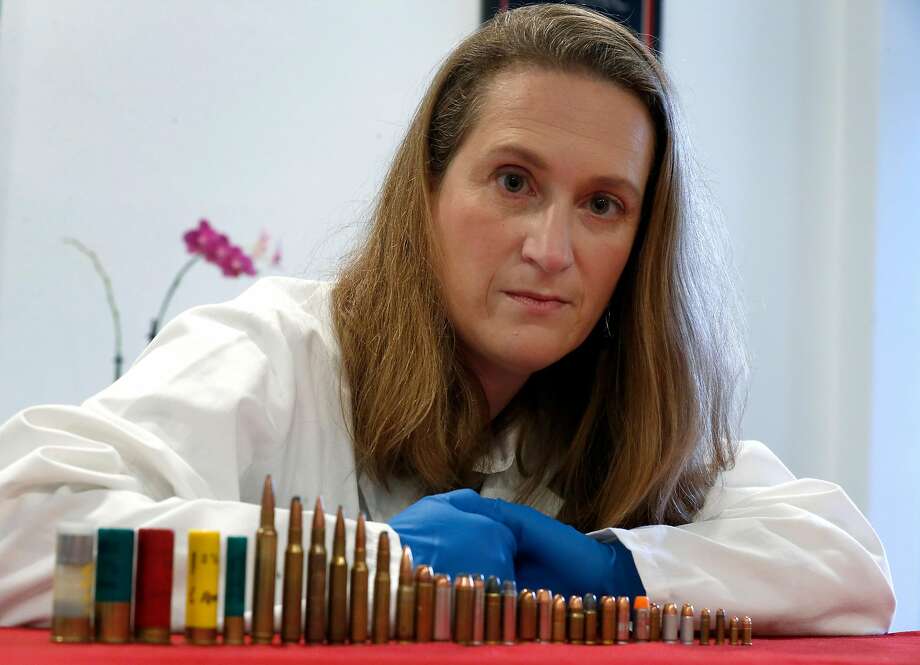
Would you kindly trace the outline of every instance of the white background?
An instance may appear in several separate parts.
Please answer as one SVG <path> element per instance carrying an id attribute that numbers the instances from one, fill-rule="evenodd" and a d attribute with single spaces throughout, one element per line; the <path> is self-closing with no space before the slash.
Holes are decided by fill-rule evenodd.
<path id="1" fill-rule="evenodd" d="M 126 365 L 137 356 L 172 275 L 186 259 L 180 235 L 204 217 L 246 247 L 265 229 L 285 244 L 283 274 L 327 278 L 364 221 L 391 154 L 440 59 L 479 22 L 479 0 L 373 2 L 231 1 L 2 0 L 0 7 L 0 420 L 35 402 L 78 403 L 111 380 L 113 333 L 101 286 L 86 259 L 60 241 L 75 235 L 98 252 L 112 276 L 123 319 Z M 744 435 L 766 441 L 796 473 L 839 481 L 871 519 L 889 550 L 900 603 L 895 629 L 920 628 L 920 356 L 915 342 L 920 338 L 920 175 L 920 4 L 907 0 L 666 2 L 663 11 L 664 59 L 674 78 L 708 182 L 723 212 L 742 278 L 755 366 Z M 180 288 L 169 312 L 234 296 L 251 281 L 224 279 L 212 265 L 197 265 Z"/>

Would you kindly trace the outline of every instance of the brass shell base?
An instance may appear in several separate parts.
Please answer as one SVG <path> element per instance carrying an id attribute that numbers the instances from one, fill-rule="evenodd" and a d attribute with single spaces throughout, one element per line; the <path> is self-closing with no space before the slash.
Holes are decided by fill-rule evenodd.
<path id="1" fill-rule="evenodd" d="M 244 617 L 240 616 L 228 616 L 224 618 L 223 639 L 223 643 L 227 645 L 244 645 L 245 629 Z"/>
<path id="2" fill-rule="evenodd" d="M 51 641 L 57 643 L 77 643 L 90 642 L 92 638 L 91 622 L 89 617 L 52 617 Z"/>
<path id="3" fill-rule="evenodd" d="M 136 628 L 135 633 L 135 642 L 150 644 L 171 644 L 169 627 L 146 627 L 144 628 Z"/>
<path id="4" fill-rule="evenodd" d="M 130 625 L 130 603 L 122 602 L 96 602 L 95 607 L 95 641 L 102 643 L 119 644 L 129 642 L 131 638 Z"/>
<path id="5" fill-rule="evenodd" d="M 217 641 L 217 628 L 209 628 L 187 627 L 185 633 L 186 640 L 189 644 L 198 645 L 214 645 Z"/>

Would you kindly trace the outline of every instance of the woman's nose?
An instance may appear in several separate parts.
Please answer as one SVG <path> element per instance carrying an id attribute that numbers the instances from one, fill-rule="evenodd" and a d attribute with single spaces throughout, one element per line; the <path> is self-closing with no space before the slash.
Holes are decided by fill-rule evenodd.
<path id="1" fill-rule="evenodd" d="M 526 229 L 522 249 L 522 257 L 524 261 L 533 264 L 546 273 L 557 273 L 563 271 L 571 265 L 574 261 L 570 223 L 562 205 L 554 205 L 547 207 L 532 218 Z"/>

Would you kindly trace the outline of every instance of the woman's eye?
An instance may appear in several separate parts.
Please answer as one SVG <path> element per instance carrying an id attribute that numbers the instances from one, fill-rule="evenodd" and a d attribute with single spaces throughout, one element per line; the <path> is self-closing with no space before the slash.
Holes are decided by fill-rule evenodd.
<path id="1" fill-rule="evenodd" d="M 504 173 L 499 176 L 499 179 L 505 189 L 512 193 L 519 193 L 526 187 L 526 179 L 523 175 L 515 173 Z"/>
<path id="2" fill-rule="evenodd" d="M 617 201 L 606 196 L 592 197 L 590 205 L 592 213 L 603 216 L 607 214 L 612 208 L 617 208 L 622 209 L 622 205 L 617 202 Z"/>

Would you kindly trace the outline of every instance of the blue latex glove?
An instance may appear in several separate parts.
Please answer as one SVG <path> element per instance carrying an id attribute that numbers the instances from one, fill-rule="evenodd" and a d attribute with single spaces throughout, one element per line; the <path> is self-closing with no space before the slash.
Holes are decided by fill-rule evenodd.
<path id="1" fill-rule="evenodd" d="M 451 503 L 452 498 L 459 493 L 468 492 L 478 497 L 472 490 L 458 490 L 453 492 L 424 497 L 393 517 L 388 524 L 399 534 L 402 544 L 410 546 L 415 563 L 424 563 L 432 566 L 437 573 L 448 573 L 453 577 L 460 573 L 481 573 L 486 576 L 495 575 L 502 579 L 514 579 L 514 558 L 516 551 L 516 541 L 509 527 L 484 515 L 462 510 Z"/>
<path id="2" fill-rule="evenodd" d="M 484 498 L 471 490 L 461 490 L 444 496 L 456 508 L 471 514 L 482 515 L 507 526 L 514 535 L 517 545 L 515 568 L 518 587 L 531 589 L 546 588 L 567 597 L 591 592 L 600 595 L 630 596 L 645 595 L 645 590 L 637 571 L 632 555 L 622 543 L 601 543 L 564 524 L 529 507 L 500 500 Z"/>

